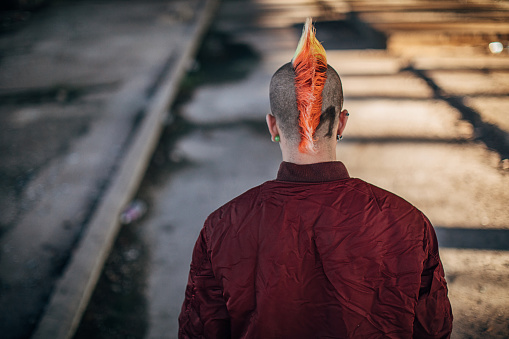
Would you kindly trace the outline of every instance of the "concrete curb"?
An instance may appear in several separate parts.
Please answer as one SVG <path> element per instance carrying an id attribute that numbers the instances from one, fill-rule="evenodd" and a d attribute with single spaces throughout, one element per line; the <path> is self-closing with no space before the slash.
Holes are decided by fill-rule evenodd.
<path id="1" fill-rule="evenodd" d="M 185 73 L 188 62 L 194 56 L 203 36 L 211 21 L 219 0 L 207 0 L 184 50 L 180 55 L 173 69 L 165 75 L 155 93 L 152 100 L 148 105 L 144 119 L 119 165 L 119 170 L 95 212 L 85 232 L 61 278 L 57 282 L 49 302 L 33 335 L 32 339 L 69 339 L 73 336 L 90 299 L 103 267 L 120 228 L 118 217 L 122 209 L 134 195 L 142 179 L 151 156 L 162 131 L 167 112 L 177 93 L 180 82 Z"/>

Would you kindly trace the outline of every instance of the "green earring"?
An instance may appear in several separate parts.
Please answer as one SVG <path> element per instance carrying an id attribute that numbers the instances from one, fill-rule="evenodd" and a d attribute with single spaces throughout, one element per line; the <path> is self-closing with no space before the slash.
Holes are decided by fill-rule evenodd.
<path id="1" fill-rule="evenodd" d="M 276 142 L 280 142 L 280 137 L 281 136 L 277 135 L 274 137 L 274 141 Z"/>

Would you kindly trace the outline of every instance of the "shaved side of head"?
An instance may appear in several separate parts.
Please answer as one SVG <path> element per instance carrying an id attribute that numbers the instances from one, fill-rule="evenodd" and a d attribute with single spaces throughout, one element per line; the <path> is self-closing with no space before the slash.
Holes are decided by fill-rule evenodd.
<path id="1" fill-rule="evenodd" d="M 298 127 L 298 118 L 299 114 L 297 106 L 297 102 L 295 88 L 295 72 L 291 63 L 287 63 L 278 69 L 272 77 L 270 84 L 270 90 L 269 95 L 271 111 L 274 116 L 275 116 L 281 131 L 287 139 L 293 142 L 300 140 L 300 135 Z"/>
<path id="2" fill-rule="evenodd" d="M 280 67 L 274 74 L 270 83 L 270 90 L 269 94 L 271 111 L 276 118 L 278 125 L 286 139 L 296 143 L 300 142 L 299 120 L 299 112 L 297 106 L 297 100 L 295 88 L 295 72 L 291 63 L 287 63 Z M 315 137 L 331 137 L 335 135 L 332 129 L 337 115 L 341 111 L 343 103 L 343 92 L 340 78 L 336 71 L 328 64 L 327 73 L 327 79 L 322 94 L 322 111 L 318 128 Z"/>

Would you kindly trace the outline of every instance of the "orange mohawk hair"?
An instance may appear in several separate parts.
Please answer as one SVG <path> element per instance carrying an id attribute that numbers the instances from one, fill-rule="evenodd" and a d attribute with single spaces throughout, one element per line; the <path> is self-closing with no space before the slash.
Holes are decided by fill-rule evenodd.
<path id="1" fill-rule="evenodd" d="M 307 18 L 305 25 L 294 56 L 292 60 L 292 64 L 295 71 L 295 83 L 297 102 L 297 107 L 299 111 L 299 123 L 301 138 L 298 150 L 302 153 L 316 153 L 314 142 L 317 140 L 313 137 L 319 124 L 322 108 L 322 93 L 326 80 L 327 63 L 325 50 L 315 36 L 315 30 L 312 24 L 312 18 Z"/>

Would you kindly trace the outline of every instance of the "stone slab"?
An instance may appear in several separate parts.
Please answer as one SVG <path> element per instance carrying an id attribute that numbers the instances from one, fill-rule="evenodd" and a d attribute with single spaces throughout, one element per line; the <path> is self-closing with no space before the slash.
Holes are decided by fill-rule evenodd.
<path id="1" fill-rule="evenodd" d="M 462 96 L 495 95 L 506 95 L 509 91 L 509 70 L 488 71 L 472 70 L 464 70 L 458 71 L 450 70 L 431 70 L 426 72 L 429 77 L 441 88 L 446 95 Z"/>
<path id="2" fill-rule="evenodd" d="M 468 69 L 479 70 L 505 70 L 509 69 L 509 59 L 504 55 L 476 55 L 478 56 L 471 55 L 463 55 L 450 56 L 414 56 L 412 59 L 412 66 L 417 69 L 422 70 L 452 70 L 457 69 L 464 70 Z M 486 52 L 488 49 L 486 45 Z"/>
<path id="3" fill-rule="evenodd" d="M 397 74 L 389 75 L 349 75 L 341 76 L 341 71 L 338 71 L 341 77 L 343 86 L 345 99 L 352 98 L 373 97 L 396 98 L 415 98 L 417 99 L 432 98 L 433 94 L 431 90 L 424 80 L 420 79 L 410 72 L 401 72 Z"/>
<path id="4" fill-rule="evenodd" d="M 487 251 L 448 249 L 441 248 L 440 253 L 444 265 L 444 269 L 447 273 L 446 278 L 448 282 L 449 294 L 455 317 L 452 339 L 460 339 L 472 336 L 475 326 L 482 328 L 482 336 L 488 338 L 503 338 L 507 336 L 507 320 L 509 316 L 509 297 L 507 293 L 509 289 L 509 253 L 505 251 Z"/>
<path id="5" fill-rule="evenodd" d="M 347 51 L 331 50 L 327 50 L 327 62 L 334 67 L 342 77 L 352 75 L 381 75 L 388 74 L 393 75 L 398 73 L 403 69 L 408 66 L 408 61 L 391 55 L 384 50 L 351 50 Z"/>
<path id="6" fill-rule="evenodd" d="M 439 100 L 414 100 L 368 99 L 347 99 L 343 105 L 350 113 L 347 129 L 344 134 L 345 138 L 359 140 L 408 140 L 426 140 L 430 142 L 444 142 L 472 138 L 472 128 L 470 124 L 460 121 L 460 114 L 446 103 Z"/>

